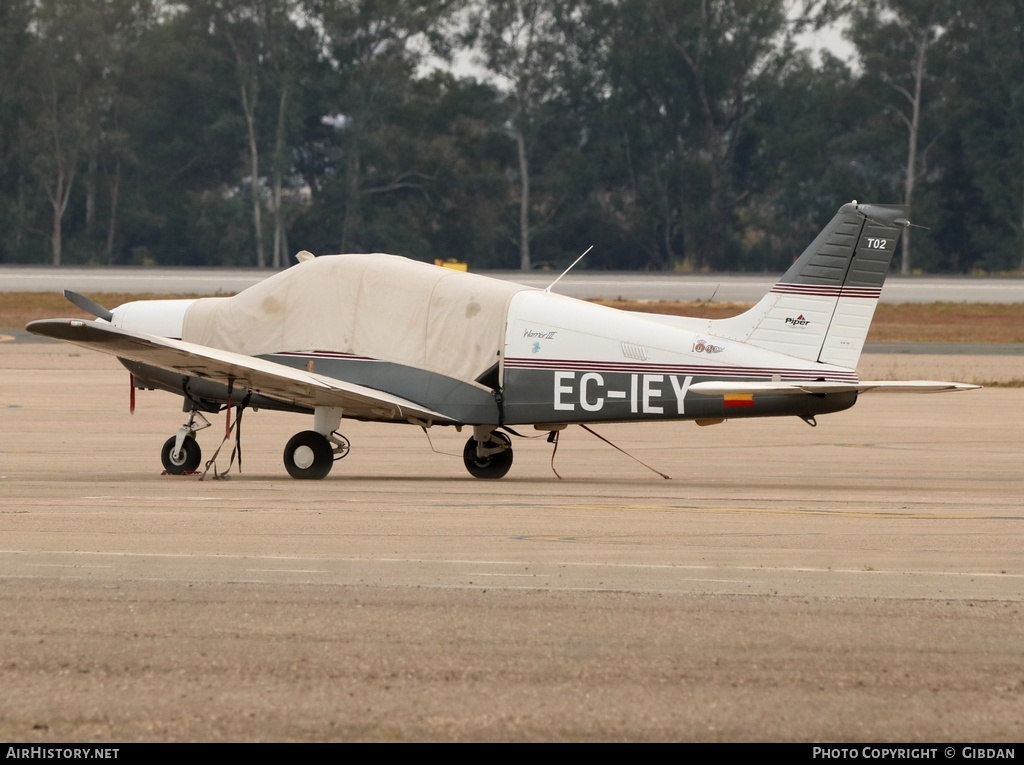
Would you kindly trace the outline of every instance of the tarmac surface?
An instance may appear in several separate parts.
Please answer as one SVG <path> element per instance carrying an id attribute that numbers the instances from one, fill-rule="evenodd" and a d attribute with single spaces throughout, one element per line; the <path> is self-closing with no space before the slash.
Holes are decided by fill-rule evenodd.
<path id="1" fill-rule="evenodd" d="M 226 443 L 206 476 L 162 476 L 158 449 L 184 420 L 176 396 L 142 391 L 130 416 L 128 375 L 113 359 L 60 344 L 6 342 L 0 351 L 0 741 L 15 742 L 744 742 L 1020 743 L 1024 706 L 1024 387 L 1003 387 L 944 394 L 866 394 L 851 411 L 820 417 L 815 429 L 796 419 L 594 427 L 628 455 L 576 427 L 563 432 L 556 453 L 544 439 L 516 440 L 515 464 L 506 479 L 480 482 L 466 474 L 460 455 L 466 432 L 344 422 L 353 450 L 323 482 L 292 481 L 280 461 L 285 441 L 309 423 L 303 416 L 249 411 L 243 417 L 241 471 Z M 861 378 L 928 378 L 993 383 L 1024 379 L 1024 357 L 888 354 L 863 357 Z M 224 437 L 222 414 L 198 437 L 208 460 Z"/>

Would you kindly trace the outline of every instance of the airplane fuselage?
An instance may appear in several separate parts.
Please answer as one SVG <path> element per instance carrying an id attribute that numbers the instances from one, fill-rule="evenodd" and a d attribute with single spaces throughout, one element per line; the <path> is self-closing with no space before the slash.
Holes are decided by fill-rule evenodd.
<path id="1" fill-rule="evenodd" d="M 470 383 L 407 365 L 325 349 L 284 349 L 260 358 L 373 388 L 413 400 L 462 424 L 547 425 L 645 420 L 694 420 L 706 424 L 734 418 L 773 416 L 809 417 L 850 408 L 856 401 L 855 392 L 814 396 L 764 395 L 700 396 L 690 392 L 691 385 L 707 380 L 856 380 L 854 370 L 809 362 L 684 327 L 683 322 L 643 313 L 626 312 L 541 291 L 526 290 L 511 300 L 503 338 L 496 338 L 494 356 L 498 368 L 489 382 Z M 177 375 L 133 362 L 122 362 L 134 373 L 138 385 L 187 394 L 212 410 L 227 399 L 228 389 L 221 383 Z M 122 329 L 180 336 L 181 319 L 190 301 L 148 301 L 140 306 L 127 305 L 113 320 Z M 256 392 L 249 405 L 259 408 L 310 411 L 291 402 L 261 396 Z M 786 328 L 795 334 L 805 331 L 806 319 Z"/>
<path id="2" fill-rule="evenodd" d="M 710 334 L 708 321 L 669 318 L 635 312 L 626 312 L 542 292 L 524 292 L 516 296 L 511 303 L 502 363 L 504 413 L 507 423 L 573 422 L 611 422 L 643 419 L 715 421 L 736 417 L 790 415 L 805 417 L 846 409 L 856 402 L 856 394 L 808 397 L 739 395 L 710 398 L 690 392 L 691 385 L 707 380 L 856 380 L 855 370 L 801 360 L 775 352 L 749 347 L 735 340 Z M 786 329 L 796 335 L 806 331 L 800 324 Z"/>

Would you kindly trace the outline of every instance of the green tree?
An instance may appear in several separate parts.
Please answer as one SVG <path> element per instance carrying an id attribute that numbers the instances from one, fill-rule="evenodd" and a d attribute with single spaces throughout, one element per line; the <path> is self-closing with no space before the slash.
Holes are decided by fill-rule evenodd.
<path id="1" fill-rule="evenodd" d="M 864 68 L 862 82 L 882 85 L 892 96 L 879 95 L 880 105 L 878 116 L 883 121 L 896 119 L 906 133 L 902 201 L 912 213 L 918 182 L 928 173 L 927 154 L 941 129 L 939 121 L 928 117 L 928 112 L 940 94 L 938 78 L 930 65 L 936 48 L 950 21 L 951 9 L 946 3 L 933 0 L 871 0 L 851 5 L 849 37 L 858 49 Z M 907 229 L 901 239 L 901 273 L 912 273 L 912 229 Z"/>
<path id="2" fill-rule="evenodd" d="M 307 125 L 319 140 L 305 145 L 311 152 L 303 161 L 309 178 L 309 167 L 319 165 L 319 178 L 311 184 L 319 227 L 331 230 L 330 237 L 345 251 L 372 246 L 376 239 L 364 225 L 373 209 L 392 196 L 421 191 L 429 179 L 415 153 L 394 151 L 403 143 L 399 137 L 417 132 L 418 126 L 397 121 L 410 97 L 420 68 L 431 54 L 443 53 L 448 41 L 449 22 L 459 4 L 445 0 L 353 0 L 344 3 L 326 2 L 316 5 L 324 68 L 321 90 L 321 118 L 327 129 Z"/>
<path id="3" fill-rule="evenodd" d="M 140 52 L 122 80 L 125 107 L 121 119 L 133 160 L 123 191 L 122 242 L 118 247 L 118 262 L 211 265 L 252 265 L 254 248 L 250 206 L 245 205 L 246 129 L 236 97 L 234 68 L 213 39 L 208 15 L 186 6 L 171 6 L 160 15 L 158 24 L 147 30 L 139 44 Z"/>
<path id="4" fill-rule="evenodd" d="M 531 156 L 537 135 L 551 119 L 550 111 L 544 107 L 555 98 L 558 85 L 557 64 L 565 49 L 553 6 L 543 0 L 488 0 L 476 4 L 470 19 L 470 43 L 480 48 L 479 62 L 496 77 L 499 85 L 507 94 L 511 116 L 510 127 L 516 146 L 519 194 L 519 268 L 526 271 L 531 269 L 531 213 L 534 206 L 531 200 Z M 545 217 L 549 218 L 554 212 L 549 204 Z"/>
<path id="5" fill-rule="evenodd" d="M 248 168 L 247 183 L 250 199 L 256 265 L 262 269 L 267 263 L 263 218 L 264 208 L 269 206 L 272 218 L 272 263 L 276 268 L 281 266 L 284 246 L 283 178 L 288 164 L 285 157 L 289 126 L 288 109 L 303 60 L 312 53 L 315 38 L 308 26 L 301 30 L 298 23 L 303 9 L 299 0 L 194 0 L 195 10 L 209 17 L 215 43 L 223 53 L 234 73 L 233 92 L 244 117 Z M 270 165 L 270 181 L 265 180 L 265 163 Z M 271 154 L 269 164 L 263 161 L 264 152 Z"/>
<path id="6" fill-rule="evenodd" d="M 98 0 L 40 0 L 34 20 L 36 39 L 32 54 L 32 70 L 36 79 L 36 99 L 32 112 L 35 119 L 30 128 L 31 142 L 24 146 L 32 155 L 32 171 L 50 204 L 50 244 L 52 265 L 62 265 L 64 249 L 64 218 L 81 164 L 93 140 L 94 109 L 100 101 L 102 67 L 94 53 L 102 44 L 103 27 L 98 22 L 102 10 Z"/>
<path id="7" fill-rule="evenodd" d="M 664 40 L 683 62 L 690 77 L 697 104 L 697 114 L 705 132 L 701 150 L 707 174 L 707 206 L 702 228 L 704 235 L 696 237 L 698 246 L 696 265 L 702 268 L 721 264 L 726 252 L 726 229 L 732 224 L 730 212 L 738 200 L 733 181 L 736 157 L 755 104 L 751 93 L 758 78 L 775 78 L 784 63 L 788 47 L 781 44 L 788 30 L 785 3 L 759 0 L 701 0 L 698 8 L 691 9 L 671 1 L 658 5 L 655 19 Z"/>
<path id="8" fill-rule="evenodd" d="M 126 102 L 122 91 L 124 73 L 144 29 L 154 20 L 150 0 L 85 0 L 76 3 L 65 0 L 40 0 L 35 6 L 30 28 L 34 38 L 30 56 L 34 98 L 28 105 L 19 151 L 31 157 L 31 171 L 49 205 L 51 262 L 58 266 L 65 260 L 65 229 L 71 224 L 79 258 L 94 260 L 102 248 L 107 261 L 111 260 L 117 223 L 121 160 L 128 154 L 127 138 L 122 129 L 119 116 Z M 98 234 L 100 198 L 106 199 L 107 223 L 105 237 Z M 67 214 L 77 204 L 82 220 L 76 229 Z"/>
<path id="9" fill-rule="evenodd" d="M 367 229 L 382 248 L 426 260 L 455 258 L 469 262 L 472 267 L 507 267 L 508 242 L 515 240 L 514 228 L 507 219 L 508 184 L 506 168 L 514 165 L 514 148 L 500 129 L 505 112 L 493 86 L 470 79 L 461 79 L 443 70 L 417 78 L 384 133 L 386 140 L 375 154 L 375 162 L 387 177 L 397 177 L 405 169 L 405 187 L 371 195 L 373 205 L 363 209 Z"/>
<path id="10" fill-rule="evenodd" d="M 734 212 L 751 190 L 737 186 L 741 154 L 749 144 L 748 126 L 762 104 L 755 96 L 764 85 L 779 78 L 792 51 L 785 43 L 789 32 L 783 2 L 756 2 L 744 0 L 707 0 L 697 3 L 674 0 L 587 0 L 582 28 L 596 30 L 592 35 L 577 34 L 574 52 L 596 76 L 590 91 L 601 125 L 591 125 L 588 134 L 599 138 L 593 145 L 607 171 L 592 199 L 642 247 L 644 267 L 722 268 L 734 260 L 739 244 L 735 234 Z"/>
<path id="11" fill-rule="evenodd" d="M 950 77 L 953 118 L 957 134 L 951 166 L 960 170 L 957 186 L 950 193 L 963 192 L 967 176 L 979 203 L 971 209 L 955 208 L 947 210 L 951 220 L 968 220 L 972 226 L 970 263 L 986 270 L 1024 269 L 1024 7 L 1020 3 L 1001 2 L 983 5 L 960 5 L 948 31 L 953 58 L 958 64 Z"/>
<path id="12" fill-rule="evenodd" d="M 817 66 L 812 61 L 809 51 L 795 53 L 778 77 L 761 81 L 756 92 L 757 109 L 747 128 L 748 139 L 738 157 L 736 185 L 746 193 L 737 212 L 739 226 L 743 234 L 741 267 L 776 272 L 784 269 L 798 256 L 840 204 L 860 195 L 862 202 L 876 197 L 863 168 L 864 148 L 849 139 L 862 128 L 868 107 L 849 65 L 827 54 Z"/>
<path id="13" fill-rule="evenodd" d="M 667 47 L 659 44 L 651 4 L 645 0 L 621 3 L 593 0 L 584 4 L 582 22 L 571 29 L 572 56 L 576 61 L 574 98 L 585 113 L 585 151 L 590 189 L 588 199 L 593 215 L 606 229 L 595 240 L 601 243 L 584 263 L 591 266 L 663 269 L 685 256 L 684 217 L 684 182 L 694 132 L 690 116 L 695 105 L 684 72 Z"/>
<path id="14" fill-rule="evenodd" d="M 140 42 L 156 22 L 156 11 L 152 0 L 113 0 L 106 4 L 102 21 L 104 30 L 102 45 L 97 52 L 103 68 L 96 106 L 93 110 L 92 132 L 85 172 L 85 235 L 91 240 L 96 237 L 99 197 L 105 197 L 107 222 L 102 246 L 105 262 L 112 263 L 115 257 L 115 245 L 118 237 L 121 190 L 126 169 L 135 165 L 137 158 L 124 116 L 142 108 L 137 99 L 127 91 L 126 82 L 141 56 Z"/>
<path id="15" fill-rule="evenodd" d="M 34 0 L 11 0 L 0 5 L 0 260 L 20 259 L 30 237 L 32 225 L 29 212 L 30 175 L 23 148 L 28 126 L 36 120 L 32 110 L 40 106 L 33 96 L 32 63 L 34 39 L 29 30 L 33 15 Z"/>

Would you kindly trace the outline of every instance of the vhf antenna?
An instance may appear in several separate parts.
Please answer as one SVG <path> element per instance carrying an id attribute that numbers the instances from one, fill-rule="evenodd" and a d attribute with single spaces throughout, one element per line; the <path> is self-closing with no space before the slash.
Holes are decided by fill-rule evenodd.
<path id="1" fill-rule="evenodd" d="M 563 277 L 587 254 L 595 247 L 592 245 L 585 251 L 546 288 L 545 288 L 544 292 L 550 292 L 557 282 Z"/>

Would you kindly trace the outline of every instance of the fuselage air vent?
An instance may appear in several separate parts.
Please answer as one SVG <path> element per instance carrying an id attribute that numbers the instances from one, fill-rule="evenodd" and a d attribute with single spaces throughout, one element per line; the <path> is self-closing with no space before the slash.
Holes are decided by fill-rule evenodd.
<path id="1" fill-rule="evenodd" d="M 630 343 L 624 342 L 621 345 L 623 355 L 627 358 L 640 361 L 646 361 L 648 357 L 647 356 L 646 349 L 642 346 Z"/>

